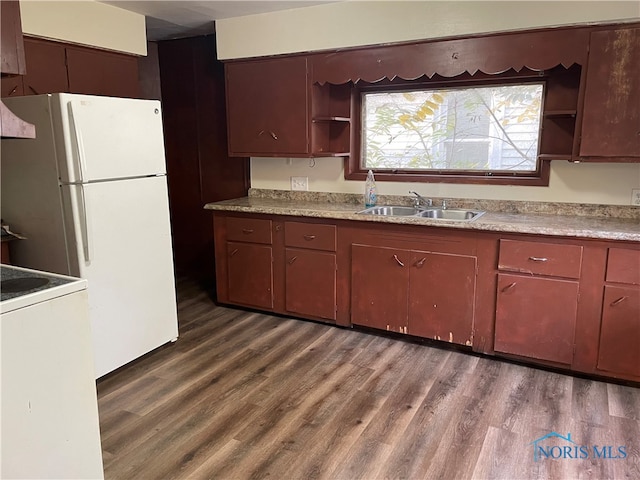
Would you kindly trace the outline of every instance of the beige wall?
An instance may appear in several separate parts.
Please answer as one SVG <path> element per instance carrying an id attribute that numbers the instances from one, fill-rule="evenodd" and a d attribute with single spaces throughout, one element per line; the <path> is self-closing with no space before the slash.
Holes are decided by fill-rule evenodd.
<path id="1" fill-rule="evenodd" d="M 355 1 L 354 0 L 263 14 L 218 20 L 216 24 L 219 59 L 239 58 L 412 40 L 537 27 L 640 18 L 640 2 L 634 1 L 442 1 Z"/>
<path id="2" fill-rule="evenodd" d="M 629 205 L 631 198 L 631 189 L 640 187 L 640 164 L 574 164 L 564 161 L 554 161 L 552 165 L 550 183 L 549 187 L 462 185 L 435 183 L 377 182 L 379 195 L 409 195 L 408 190 L 414 190 L 424 195 L 433 197 L 560 202 L 573 203 L 591 203 L 615 205 Z M 359 181 L 348 181 L 344 179 L 343 160 L 336 158 L 315 158 L 315 166 L 309 159 L 251 158 L 251 183 L 252 188 L 290 190 L 290 176 L 306 176 L 309 180 L 309 191 L 352 193 L 361 194 L 364 190 L 364 183 Z"/>
<path id="3" fill-rule="evenodd" d="M 640 19 L 640 2 L 587 1 L 543 2 L 512 1 L 496 2 L 372 2 L 351 1 L 217 21 L 218 57 L 227 59 L 306 51 L 455 35 L 568 24 Z M 565 161 L 553 161 L 549 187 L 524 187 L 383 182 L 378 182 L 379 193 L 406 195 L 410 189 L 435 197 L 498 199 L 629 205 L 632 188 L 640 188 L 640 164 L 571 164 Z M 253 158 L 251 162 L 251 182 L 253 188 L 290 189 L 290 176 L 308 176 L 310 190 L 361 194 L 364 182 L 344 180 L 343 160 L 334 158 L 317 159 L 312 169 L 306 159 Z"/>
<path id="4" fill-rule="evenodd" d="M 144 16 L 115 7 L 89 0 L 85 1 L 43 1 L 21 0 L 20 4 L 23 33 L 27 35 L 79 44 L 139 55 L 146 55 L 147 51 L 146 41 L 145 20 Z"/>

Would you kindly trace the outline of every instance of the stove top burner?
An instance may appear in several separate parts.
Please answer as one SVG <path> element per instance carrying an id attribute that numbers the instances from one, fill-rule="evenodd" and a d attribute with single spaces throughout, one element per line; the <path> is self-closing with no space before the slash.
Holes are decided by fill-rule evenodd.
<path id="1" fill-rule="evenodd" d="M 46 278 L 34 277 L 26 277 L 22 278 L 14 278 L 0 281 L 0 291 L 8 293 L 13 293 L 22 292 L 42 287 L 49 284 L 50 280 Z"/>

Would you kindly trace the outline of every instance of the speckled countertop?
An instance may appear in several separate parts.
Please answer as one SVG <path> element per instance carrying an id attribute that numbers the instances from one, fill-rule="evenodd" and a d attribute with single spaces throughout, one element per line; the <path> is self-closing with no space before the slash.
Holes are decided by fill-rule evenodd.
<path id="1" fill-rule="evenodd" d="M 359 195 L 261 190 L 252 190 L 248 197 L 206 204 L 204 208 L 210 210 L 268 214 L 399 224 L 406 224 L 443 227 L 470 230 L 532 234 L 640 242 L 640 208 L 633 207 L 572 204 L 559 204 L 536 202 L 519 202 L 454 199 L 448 199 L 449 208 L 461 208 L 487 211 L 484 215 L 472 221 L 451 221 L 417 217 L 360 215 L 356 213 L 364 208 Z M 378 205 L 411 205 L 411 197 L 380 197 Z M 434 199 L 435 205 L 439 205 L 439 199 Z"/>

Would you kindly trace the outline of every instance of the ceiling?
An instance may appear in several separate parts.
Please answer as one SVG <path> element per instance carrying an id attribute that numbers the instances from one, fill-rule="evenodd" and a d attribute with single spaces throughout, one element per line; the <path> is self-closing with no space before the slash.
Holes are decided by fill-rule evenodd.
<path id="1" fill-rule="evenodd" d="M 332 3 L 336 1 L 295 0 L 273 1 L 269 0 L 255 1 L 236 0 L 232 1 L 219 1 L 215 0 L 203 1 L 101 1 L 108 4 L 146 16 L 147 34 L 148 40 L 155 41 L 213 33 L 215 29 L 214 20 L 220 19 L 257 14 L 304 7 L 328 3 Z"/>

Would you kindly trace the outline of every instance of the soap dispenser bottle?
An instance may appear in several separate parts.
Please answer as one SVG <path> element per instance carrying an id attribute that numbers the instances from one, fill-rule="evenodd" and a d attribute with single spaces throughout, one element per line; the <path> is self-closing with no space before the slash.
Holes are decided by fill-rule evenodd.
<path id="1" fill-rule="evenodd" d="M 377 201 L 377 190 L 375 181 L 374 176 L 372 170 L 369 170 L 367 176 L 365 184 L 364 200 L 366 208 L 372 207 L 376 205 Z"/>

